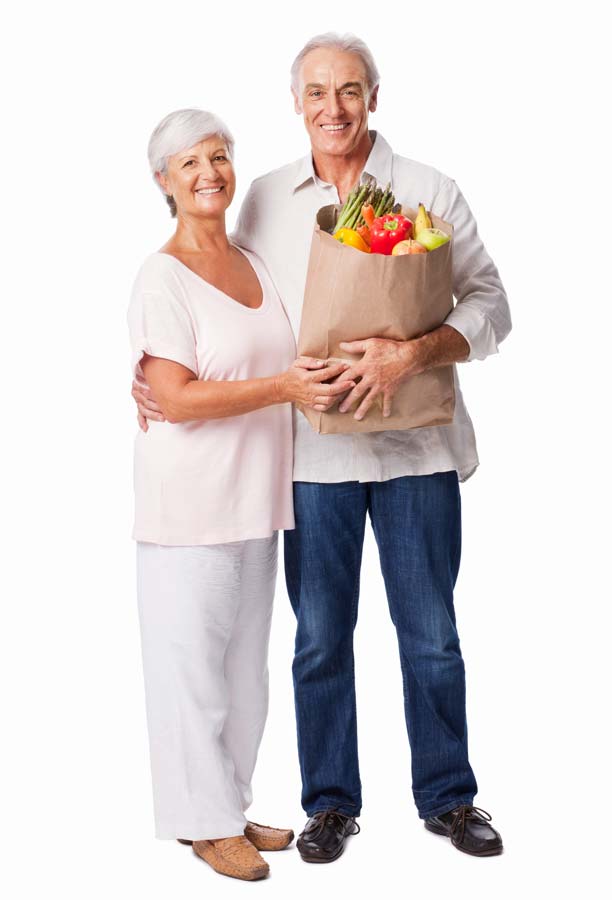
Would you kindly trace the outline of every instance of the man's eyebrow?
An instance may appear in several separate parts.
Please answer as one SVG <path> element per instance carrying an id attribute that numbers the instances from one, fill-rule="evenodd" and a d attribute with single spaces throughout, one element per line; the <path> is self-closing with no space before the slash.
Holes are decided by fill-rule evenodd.
<path id="1" fill-rule="evenodd" d="M 362 88 L 361 82 L 357 81 L 349 81 L 340 86 L 337 90 L 342 90 L 351 87 L 356 87 L 360 89 Z M 325 85 L 318 83 L 309 83 L 305 85 L 304 91 L 313 88 L 324 89 Z"/>

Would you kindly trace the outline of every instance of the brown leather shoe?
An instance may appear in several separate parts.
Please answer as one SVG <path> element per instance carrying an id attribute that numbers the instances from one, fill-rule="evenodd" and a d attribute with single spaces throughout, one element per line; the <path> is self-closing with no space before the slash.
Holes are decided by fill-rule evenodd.
<path id="1" fill-rule="evenodd" d="M 283 850 L 290 845 L 294 838 L 294 832 L 289 829 L 281 829 L 248 821 L 244 834 L 257 850 L 266 851 L 278 851 Z"/>
<path id="2" fill-rule="evenodd" d="M 228 838 L 215 840 L 203 840 L 193 841 L 193 849 L 196 854 L 207 862 L 218 873 L 238 879 L 251 881 L 265 878 L 269 873 L 269 867 L 253 845 L 245 836 L 237 836 Z"/>

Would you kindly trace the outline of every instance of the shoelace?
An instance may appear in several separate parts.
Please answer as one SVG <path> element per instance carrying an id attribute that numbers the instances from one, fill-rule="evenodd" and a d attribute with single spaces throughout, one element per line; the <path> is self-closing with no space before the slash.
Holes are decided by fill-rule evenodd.
<path id="1" fill-rule="evenodd" d="M 460 844 L 464 837 L 466 821 L 469 819 L 479 820 L 484 823 L 492 821 L 492 816 L 486 811 L 474 806 L 464 805 L 453 811 L 454 815 L 450 830 L 450 834 L 451 842 L 455 845 Z"/>
<path id="2" fill-rule="evenodd" d="M 340 825 L 344 830 L 349 821 L 353 818 L 338 811 L 332 809 L 317 813 L 313 817 L 315 823 L 306 832 L 309 838 L 317 838 L 328 824 L 333 826 Z M 356 834 L 360 833 L 360 827 L 358 823 L 354 822 L 357 829 Z"/>

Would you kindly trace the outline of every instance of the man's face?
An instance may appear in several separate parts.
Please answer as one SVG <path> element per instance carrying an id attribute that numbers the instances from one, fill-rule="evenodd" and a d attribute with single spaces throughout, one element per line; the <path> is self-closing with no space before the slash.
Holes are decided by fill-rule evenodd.
<path id="1" fill-rule="evenodd" d="M 303 114 L 305 126 L 309 134 L 313 151 L 323 154 L 345 156 L 354 152 L 366 138 L 368 129 L 368 112 L 376 110 L 377 88 L 369 96 L 367 87 L 365 66 L 357 54 L 330 48 L 320 48 L 310 52 L 303 61 L 301 68 L 298 89 L 294 94 L 296 112 Z"/>

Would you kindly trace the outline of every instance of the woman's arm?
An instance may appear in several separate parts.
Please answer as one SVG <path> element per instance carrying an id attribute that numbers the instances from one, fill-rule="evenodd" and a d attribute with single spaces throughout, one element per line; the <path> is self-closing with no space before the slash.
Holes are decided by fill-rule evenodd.
<path id="1" fill-rule="evenodd" d="M 349 367 L 346 362 L 327 366 L 319 361 L 301 357 L 287 371 L 274 376 L 238 381 L 200 381 L 190 369 L 173 361 L 145 354 L 140 364 L 148 384 L 166 420 L 173 424 L 201 419 L 210 419 L 240 415 L 275 404 L 298 402 L 322 411 L 329 409 L 340 395 L 354 387 L 354 381 L 342 381 L 332 384 L 322 383 L 338 376 Z"/>

